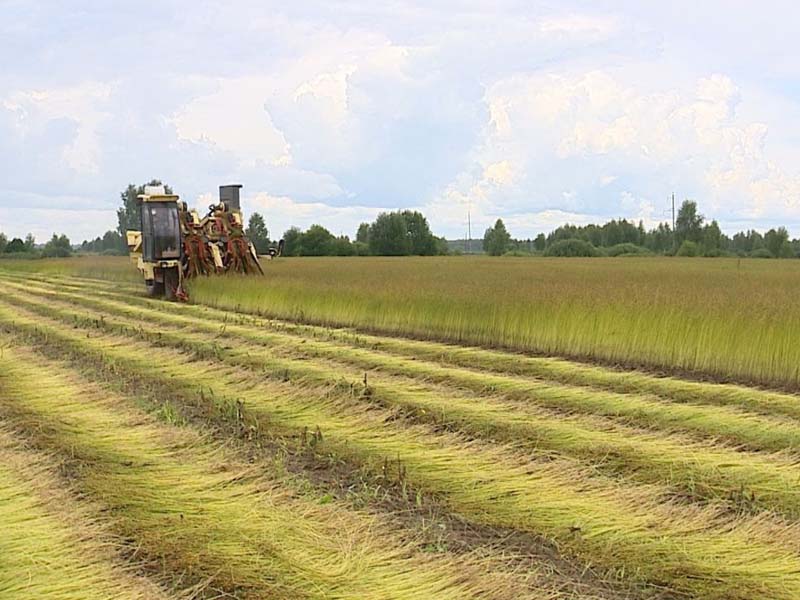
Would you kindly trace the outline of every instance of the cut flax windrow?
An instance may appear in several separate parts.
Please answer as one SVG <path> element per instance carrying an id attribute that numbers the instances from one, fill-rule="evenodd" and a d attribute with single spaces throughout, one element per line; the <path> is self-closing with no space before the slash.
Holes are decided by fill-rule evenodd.
<path id="1" fill-rule="evenodd" d="M 206 583 L 209 587 L 249 597 L 296 598 L 516 598 L 522 593 L 506 578 L 485 574 L 468 558 L 456 562 L 452 557 L 423 555 L 372 518 L 353 512 L 335 501 L 324 505 L 292 495 L 278 483 L 237 462 L 189 428 L 177 429 L 160 425 L 119 398 L 53 361 L 43 359 L 22 346 L 7 348 L 0 360 L 0 408 L 36 443 L 51 450 L 67 452 L 78 465 L 75 483 L 109 510 L 119 534 L 134 540 L 142 555 L 174 572 L 184 573 Z M 541 596 L 558 598 L 556 591 L 541 589 Z"/>
<path id="2" fill-rule="evenodd" d="M 604 417 L 560 413 L 536 407 L 537 395 L 525 396 L 523 402 L 510 402 L 492 395 L 470 396 L 456 388 L 463 386 L 482 392 L 479 373 L 465 370 L 448 370 L 434 363 L 408 360 L 361 348 L 350 348 L 311 338 L 300 338 L 227 321 L 222 328 L 217 323 L 189 315 L 171 314 L 152 309 L 138 309 L 121 302 L 85 298 L 75 293 L 59 292 L 46 305 L 51 312 L 65 305 L 60 299 L 92 309 L 91 316 L 84 316 L 94 322 L 100 317 L 106 329 L 125 327 L 161 343 L 168 343 L 281 378 L 289 377 L 323 384 L 345 377 L 358 381 L 363 372 L 344 367 L 341 363 L 382 371 L 369 373 L 368 393 L 363 399 L 403 409 L 415 419 L 454 426 L 472 435 L 512 441 L 523 446 L 573 456 L 611 472 L 623 474 L 645 482 L 672 484 L 689 497 L 721 500 L 732 504 L 733 509 L 777 511 L 793 518 L 800 515 L 799 465 L 796 457 L 748 452 L 659 431 L 638 430 Z M 147 314 L 147 322 L 160 324 L 157 333 L 140 329 L 142 316 Z M 718 410 L 711 408 L 713 424 L 723 419 Z M 436 387 L 426 381 L 449 383 L 456 387 Z M 402 378 L 382 374 L 386 371 L 407 376 Z M 497 385 L 491 387 L 493 395 L 501 391 Z M 568 398 L 570 387 L 560 392 Z M 72 308 L 68 314 L 78 315 Z M 794 428 L 800 434 L 800 424 Z"/>
<path id="3" fill-rule="evenodd" d="M 64 323 L 0 302 L 0 319 L 8 329 L 48 343 L 104 366 L 107 372 L 149 383 L 189 399 L 218 406 L 221 411 L 233 406 L 253 427 L 272 428 L 282 427 L 300 433 L 318 428 L 327 450 L 375 468 L 399 463 L 403 475 L 411 484 L 442 496 L 453 512 L 476 523 L 512 527 L 541 534 L 555 542 L 562 551 L 625 574 L 627 578 L 646 581 L 695 597 L 748 599 L 765 596 L 779 600 L 800 597 L 800 554 L 797 542 L 799 526 L 764 517 L 732 517 L 714 509 L 669 502 L 646 486 L 620 486 L 571 463 L 558 460 L 531 460 L 520 453 L 500 445 L 483 444 L 404 422 L 388 411 L 364 408 L 355 397 L 350 404 L 336 388 L 270 381 L 235 368 L 193 359 L 190 355 L 138 342 L 133 338 L 106 334 Z M 197 397 L 198 387 L 205 391 Z"/>
<path id="4" fill-rule="evenodd" d="M 103 600 L 164 600 L 171 597 L 154 583 L 133 573 L 131 565 L 126 565 L 116 552 L 119 542 L 110 535 L 99 516 L 100 512 L 70 493 L 64 480 L 57 475 L 58 465 L 54 461 L 25 449 L 4 425 L 0 429 L 0 599 Z"/>
<path id="5" fill-rule="evenodd" d="M 380 364 L 408 376 L 453 383 L 463 388 L 500 394 L 554 408 L 623 418 L 648 427 L 684 430 L 701 434 L 714 438 L 725 438 L 736 444 L 749 446 L 755 449 L 778 450 L 800 446 L 800 424 L 789 420 L 748 413 L 734 407 L 681 404 L 662 402 L 655 396 L 616 393 L 578 387 L 553 384 L 536 380 L 496 375 L 463 369 L 448 369 L 435 365 L 384 357 Z M 217 327 L 216 333 L 221 337 L 232 331 L 241 332 L 245 329 L 234 324 L 211 321 Z M 148 311 L 152 319 L 166 321 L 157 311 Z M 266 334 L 245 334 L 250 340 Z M 35 302 L 33 298 L 19 297 L 20 301 Z M 98 302 L 88 299 L 83 302 L 97 306 Z M 189 320 L 183 316 L 181 324 L 190 324 Z M 195 336 L 195 339 L 207 340 L 207 336 Z M 354 351 L 355 355 L 365 356 L 364 352 Z"/>

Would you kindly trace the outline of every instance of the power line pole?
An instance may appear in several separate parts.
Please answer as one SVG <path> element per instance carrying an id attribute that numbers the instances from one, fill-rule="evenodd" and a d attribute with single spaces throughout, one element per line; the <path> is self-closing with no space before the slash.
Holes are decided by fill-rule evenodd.
<path id="1" fill-rule="evenodd" d="M 673 191 L 672 196 L 672 224 L 673 244 L 673 248 L 675 251 L 676 241 L 677 241 L 676 234 L 675 202 L 675 195 Z"/>
<path id="2" fill-rule="evenodd" d="M 468 230 L 469 248 L 468 253 L 471 253 L 471 211 L 472 210 L 468 209 Z"/>

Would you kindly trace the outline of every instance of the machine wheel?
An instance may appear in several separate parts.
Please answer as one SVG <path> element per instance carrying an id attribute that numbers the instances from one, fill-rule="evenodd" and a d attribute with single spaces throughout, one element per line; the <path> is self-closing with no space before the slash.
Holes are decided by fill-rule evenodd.
<path id="1" fill-rule="evenodd" d="M 179 267 L 164 270 L 164 281 L 162 285 L 164 296 L 168 301 L 172 301 L 176 300 L 177 289 L 180 284 L 180 278 L 178 270 Z"/>
<path id="2" fill-rule="evenodd" d="M 164 295 L 164 283 L 153 280 L 146 280 L 145 283 L 147 295 L 150 297 L 160 297 Z"/>

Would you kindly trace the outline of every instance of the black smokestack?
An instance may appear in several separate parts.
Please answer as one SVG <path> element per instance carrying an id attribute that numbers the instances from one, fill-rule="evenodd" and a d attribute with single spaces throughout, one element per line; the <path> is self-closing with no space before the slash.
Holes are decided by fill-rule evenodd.
<path id="1" fill-rule="evenodd" d="M 241 211 L 240 202 L 240 190 L 243 186 L 240 184 L 231 184 L 229 185 L 223 185 L 219 187 L 219 192 L 220 202 L 225 203 L 229 210 L 236 211 Z"/>

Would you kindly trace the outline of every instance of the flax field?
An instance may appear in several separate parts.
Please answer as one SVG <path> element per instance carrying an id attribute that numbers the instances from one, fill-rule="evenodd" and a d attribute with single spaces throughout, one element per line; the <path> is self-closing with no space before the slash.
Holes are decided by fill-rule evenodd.
<path id="1" fill-rule="evenodd" d="M 82 257 L 64 261 L 0 261 L 0 598 L 99 599 L 103 598 L 594 599 L 800 599 L 800 313 L 795 298 L 800 282 L 800 262 L 744 260 L 467 258 L 399 259 L 281 259 L 265 263 L 265 277 L 219 277 L 191 281 L 188 304 L 149 299 L 128 259 Z"/>

